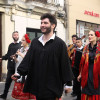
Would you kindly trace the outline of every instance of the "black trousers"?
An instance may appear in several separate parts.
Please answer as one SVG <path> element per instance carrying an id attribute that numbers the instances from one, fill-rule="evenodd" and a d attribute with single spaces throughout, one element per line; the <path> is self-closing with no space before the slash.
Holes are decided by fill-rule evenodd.
<path id="1" fill-rule="evenodd" d="M 12 82 L 11 76 L 15 73 L 15 70 L 8 70 L 7 75 L 6 81 L 5 84 L 4 93 L 3 93 L 5 97 L 7 96 L 8 92 L 9 89 Z"/>
<path id="2" fill-rule="evenodd" d="M 72 69 L 73 75 L 74 73 L 73 86 L 73 92 L 74 94 L 78 94 L 78 93 L 80 90 L 81 85 L 80 82 L 78 82 L 77 78 L 79 74 L 79 70 L 77 70 L 77 69 L 73 67 Z"/>
<path id="3" fill-rule="evenodd" d="M 73 69 L 74 77 L 75 77 L 73 81 L 73 93 L 77 95 L 77 99 L 75 100 L 81 100 L 81 82 L 78 82 L 77 78 L 79 74 L 79 70 L 78 70 L 74 68 Z"/>

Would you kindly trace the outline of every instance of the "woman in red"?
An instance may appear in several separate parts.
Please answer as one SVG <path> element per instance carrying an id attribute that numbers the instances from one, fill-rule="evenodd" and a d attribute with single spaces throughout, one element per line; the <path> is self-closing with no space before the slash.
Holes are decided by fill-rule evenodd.
<path id="1" fill-rule="evenodd" d="M 97 32 L 95 32 L 91 30 L 88 35 L 89 39 L 89 41 L 90 43 L 84 47 L 82 56 L 80 66 L 81 71 L 79 76 L 78 77 L 78 81 L 79 81 L 81 77 L 81 81 L 82 91 L 81 100 L 100 100 L 100 43 L 96 41 L 97 39 Z"/>
<path id="2" fill-rule="evenodd" d="M 36 97 L 33 95 L 29 93 L 23 93 L 23 91 L 25 79 L 27 76 L 22 76 L 17 80 L 15 82 L 14 87 L 12 93 L 12 97 L 16 99 L 23 100 L 27 100 L 32 99 L 36 100 Z M 17 69 L 20 64 L 21 63 L 29 48 L 29 45 L 27 45 L 31 42 L 27 34 L 25 34 L 22 38 L 22 42 L 21 40 L 22 44 L 22 48 L 21 49 L 17 51 L 16 55 L 18 55 L 18 56 L 17 58 L 14 54 L 13 59 L 14 59 L 16 63 L 15 74 L 18 75 L 20 74 L 17 73 Z M 14 79 L 13 75 L 12 74 L 12 79 Z"/>

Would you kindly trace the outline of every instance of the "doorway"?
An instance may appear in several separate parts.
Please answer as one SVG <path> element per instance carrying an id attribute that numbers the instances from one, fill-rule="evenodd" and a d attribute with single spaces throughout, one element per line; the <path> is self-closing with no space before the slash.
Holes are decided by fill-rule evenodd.
<path id="1" fill-rule="evenodd" d="M 0 59 L 2 56 L 2 14 L 0 12 Z M 0 81 L 1 81 L 2 69 L 2 63 L 0 63 Z"/>

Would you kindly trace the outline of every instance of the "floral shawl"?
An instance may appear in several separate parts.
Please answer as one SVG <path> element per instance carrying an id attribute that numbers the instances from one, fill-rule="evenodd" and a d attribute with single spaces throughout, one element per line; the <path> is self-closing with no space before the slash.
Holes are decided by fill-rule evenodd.
<path id="1" fill-rule="evenodd" d="M 88 72 L 89 68 L 89 44 L 85 46 L 83 52 L 80 64 L 81 74 L 81 83 L 83 89 L 87 84 L 88 76 L 88 74 L 89 70 Z M 98 89 L 99 84 L 100 80 L 99 82 L 100 74 L 100 43 L 98 42 L 97 41 L 96 54 L 94 59 L 93 72 L 93 82 L 95 90 L 97 87 Z"/>

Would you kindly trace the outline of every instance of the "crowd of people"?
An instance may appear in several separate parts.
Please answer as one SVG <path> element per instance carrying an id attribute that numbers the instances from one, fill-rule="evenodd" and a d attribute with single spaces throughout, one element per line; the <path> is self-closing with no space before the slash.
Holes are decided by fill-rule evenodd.
<path id="1" fill-rule="evenodd" d="M 73 96 L 77 96 L 76 100 L 100 100 L 100 63 L 99 65 L 100 57 L 100 33 L 97 31 L 90 30 L 88 34 L 89 43 L 87 44 L 83 47 L 82 43 L 82 39 L 86 37 L 84 36 L 80 38 L 76 35 L 72 35 L 72 40 L 73 44 L 66 46 L 66 43 L 61 39 L 55 35 L 54 31 L 57 25 L 57 22 L 56 17 L 49 13 L 45 13 L 40 17 L 41 23 L 40 28 L 43 35 L 32 40 L 32 43 L 29 38 L 28 34 L 24 34 L 20 43 L 18 40 L 19 40 L 19 33 L 16 31 L 12 33 L 12 37 L 14 41 L 14 42 L 9 45 L 7 54 L 6 54 L 0 58 L 0 62 L 3 60 L 8 60 L 8 64 L 7 67 L 8 71 L 3 94 L 0 95 L 0 98 L 6 99 L 12 80 L 14 80 L 15 81 L 14 86 L 12 92 L 12 97 L 16 99 L 23 100 L 27 100 L 31 99 L 36 100 L 60 100 L 63 92 L 68 93 L 73 85 L 73 89 L 71 95 Z M 66 88 L 63 87 L 65 86 Z"/>
<path id="2" fill-rule="evenodd" d="M 72 38 L 73 44 L 69 45 L 68 47 L 68 51 L 70 55 L 69 56 L 72 69 L 74 75 L 73 84 L 73 92 L 70 94 L 74 97 L 75 96 L 77 96 L 77 99 L 75 100 L 100 100 L 100 63 L 99 65 L 100 57 L 100 33 L 98 31 L 90 30 L 88 34 L 89 43 L 87 44 L 83 47 L 82 44 L 82 38 L 84 37 L 80 38 L 79 38 L 75 35 L 72 36 Z"/>

